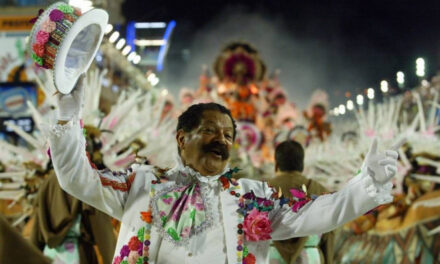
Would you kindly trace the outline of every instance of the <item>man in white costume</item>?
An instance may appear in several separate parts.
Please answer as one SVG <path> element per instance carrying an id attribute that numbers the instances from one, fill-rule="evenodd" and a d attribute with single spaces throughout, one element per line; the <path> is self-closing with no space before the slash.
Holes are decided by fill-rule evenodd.
<path id="1" fill-rule="evenodd" d="M 60 184 L 67 192 L 122 222 L 113 263 L 209 263 L 213 264 L 238 263 L 268 263 L 268 251 L 271 239 L 282 240 L 327 232 L 357 217 L 382 204 L 392 201 L 390 180 L 396 173 L 398 155 L 396 151 L 402 142 L 384 153 L 377 153 L 377 141 L 374 141 L 359 173 L 341 191 L 316 197 L 308 197 L 305 191 L 290 189 L 294 199 L 289 199 L 263 182 L 246 179 L 235 180 L 232 174 L 238 170 L 228 168 L 229 154 L 235 139 L 236 127 L 228 109 L 214 103 L 193 105 L 179 117 L 176 135 L 179 156 L 177 167 L 167 170 L 145 165 L 134 165 L 122 172 L 100 171 L 93 169 L 86 155 L 84 137 L 78 121 L 83 93 L 81 80 L 73 93 L 67 96 L 58 95 L 58 123 L 50 128 L 49 139 L 52 161 Z"/>

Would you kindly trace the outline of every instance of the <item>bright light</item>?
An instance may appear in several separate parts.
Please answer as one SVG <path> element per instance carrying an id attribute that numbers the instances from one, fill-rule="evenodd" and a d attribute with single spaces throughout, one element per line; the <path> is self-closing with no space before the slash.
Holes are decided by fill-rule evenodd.
<path id="1" fill-rule="evenodd" d="M 151 82 L 155 79 L 156 79 L 156 75 L 153 73 L 152 73 L 148 75 L 147 79 L 150 83 Z"/>
<path id="2" fill-rule="evenodd" d="M 420 77 L 424 77 L 425 75 L 425 60 L 422 58 L 417 58 L 416 63 L 416 75 Z"/>
<path id="3" fill-rule="evenodd" d="M 347 110 L 351 110 L 350 111 L 354 109 L 354 104 L 352 100 L 348 100 L 346 104 L 346 105 Z"/>
<path id="4" fill-rule="evenodd" d="M 405 81 L 404 79 L 405 77 L 404 73 L 402 71 L 398 71 L 400 72 L 397 72 L 396 76 L 396 80 L 399 85 L 403 85 Z"/>
<path id="5" fill-rule="evenodd" d="M 337 116 L 339 115 L 339 109 L 340 108 L 336 107 L 334 109 L 334 115 Z"/>
<path id="6" fill-rule="evenodd" d="M 150 73 L 147 77 L 147 79 L 153 87 L 154 86 L 158 84 L 156 83 L 159 83 L 159 79 L 156 75 L 155 73 Z"/>
<path id="7" fill-rule="evenodd" d="M 169 90 L 165 89 L 161 91 L 161 95 L 164 96 L 168 95 L 168 91 Z"/>
<path id="8" fill-rule="evenodd" d="M 136 55 L 134 59 L 133 58 L 133 63 L 136 64 L 138 64 L 141 60 L 141 56 L 140 55 Z"/>
<path id="9" fill-rule="evenodd" d="M 123 48 L 126 42 L 127 41 L 123 38 L 119 39 L 119 40 L 116 45 L 116 49 L 118 49 L 118 50 L 122 49 L 122 46 Z"/>
<path id="10" fill-rule="evenodd" d="M 159 78 L 155 77 L 157 78 L 153 79 L 154 80 L 150 82 L 152 86 L 156 86 L 159 82 Z"/>
<path id="11" fill-rule="evenodd" d="M 339 106 L 339 112 L 341 115 L 345 114 L 346 110 L 345 107 L 346 106 L 342 104 L 340 105 Z"/>
<path id="12" fill-rule="evenodd" d="M 134 40 L 135 45 L 140 46 L 161 46 L 166 44 L 166 41 L 163 39 L 155 40 L 139 39 L 141 40 L 135 39 L 137 40 Z"/>
<path id="13" fill-rule="evenodd" d="M 164 22 L 137 22 L 139 23 L 135 23 L 135 28 L 164 28 L 166 27 L 166 23 Z"/>
<path id="14" fill-rule="evenodd" d="M 122 55 L 126 56 L 127 55 L 128 55 L 131 50 L 131 46 L 125 46 L 122 51 Z"/>
<path id="15" fill-rule="evenodd" d="M 429 82 L 426 80 L 422 80 L 421 82 L 422 86 L 427 87 L 429 86 Z"/>
<path id="16" fill-rule="evenodd" d="M 382 80 L 380 84 L 381 91 L 384 93 L 387 93 L 389 89 L 388 84 L 389 83 L 385 80 Z"/>
<path id="17" fill-rule="evenodd" d="M 112 33 L 109 39 L 109 42 L 112 43 L 113 43 L 119 38 L 120 34 L 118 31 L 116 31 Z"/>
<path id="18" fill-rule="evenodd" d="M 375 95 L 375 90 L 372 88 L 368 88 L 367 91 L 367 95 L 368 99 L 374 99 Z"/>
<path id="19" fill-rule="evenodd" d="M 357 95 L 356 100 L 357 104 L 359 105 L 363 105 L 364 101 L 364 97 L 361 95 Z"/>
<path id="20" fill-rule="evenodd" d="M 107 24 L 105 30 L 105 34 L 109 34 L 113 29 L 113 26 L 111 24 Z"/>
<path id="21" fill-rule="evenodd" d="M 132 61 L 136 56 L 137 55 L 136 52 L 134 52 L 134 51 L 130 53 L 127 58 L 128 61 Z"/>

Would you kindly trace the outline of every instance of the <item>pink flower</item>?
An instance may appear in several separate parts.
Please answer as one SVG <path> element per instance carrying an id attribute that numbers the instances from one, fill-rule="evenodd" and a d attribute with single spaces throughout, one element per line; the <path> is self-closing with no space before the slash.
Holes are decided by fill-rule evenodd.
<path id="1" fill-rule="evenodd" d="M 44 31 L 41 30 L 37 32 L 36 37 L 36 43 L 38 43 L 42 45 L 44 45 L 49 39 L 49 33 L 48 33 Z"/>
<path id="2" fill-rule="evenodd" d="M 114 264 L 120 264 L 122 260 L 120 256 L 118 256 L 114 258 L 113 263 Z"/>
<path id="3" fill-rule="evenodd" d="M 57 9 L 55 9 L 51 11 L 49 15 L 51 21 L 52 21 L 56 22 L 62 20 L 64 17 L 64 13 L 61 11 Z"/>
<path id="4" fill-rule="evenodd" d="M 290 191 L 293 197 L 300 199 L 304 199 L 306 196 L 306 195 L 303 191 L 296 189 L 292 188 L 291 190 L 290 188 Z"/>
<path id="5" fill-rule="evenodd" d="M 52 21 L 49 19 L 48 19 L 42 23 L 41 28 L 42 31 L 49 33 L 53 32 L 56 28 L 56 23 Z"/>
<path id="6" fill-rule="evenodd" d="M 197 203 L 193 206 L 195 206 L 196 210 L 201 211 L 205 210 L 204 209 L 204 204 L 202 203 Z"/>
<path id="7" fill-rule="evenodd" d="M 300 200 L 302 201 L 295 202 L 293 206 L 292 207 L 292 211 L 294 212 L 298 212 L 298 210 L 302 208 L 305 204 L 306 204 L 311 200 Z"/>
<path id="8" fill-rule="evenodd" d="M 186 228 L 185 226 L 181 232 L 181 237 L 182 237 L 184 238 L 189 236 L 191 229 L 191 227 L 190 226 L 186 226 Z"/>
<path id="9" fill-rule="evenodd" d="M 245 218 L 243 224 L 243 229 L 245 234 L 246 240 L 251 241 L 255 241 L 266 240 L 271 239 L 270 233 L 272 232 L 271 223 L 268 218 L 268 212 L 260 212 L 256 209 L 254 207 Z"/>
<path id="10" fill-rule="evenodd" d="M 129 255 L 130 250 L 128 246 L 129 245 L 125 245 L 121 248 L 120 253 L 121 258 L 123 258 Z"/>
<path id="11" fill-rule="evenodd" d="M 127 260 L 129 264 L 136 264 L 136 263 L 140 256 L 137 251 L 130 251 L 129 255 Z"/>

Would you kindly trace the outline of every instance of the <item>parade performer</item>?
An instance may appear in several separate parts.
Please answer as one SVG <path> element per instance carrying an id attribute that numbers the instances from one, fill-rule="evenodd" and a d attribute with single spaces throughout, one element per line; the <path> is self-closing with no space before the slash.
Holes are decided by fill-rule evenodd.
<path id="1" fill-rule="evenodd" d="M 95 264 L 99 263 L 97 251 L 105 263 L 110 263 L 114 249 L 116 245 L 116 238 L 113 232 L 113 228 L 111 218 L 98 210 L 85 204 L 64 192 L 60 187 L 53 171 L 39 190 L 35 204 L 35 223 L 31 232 L 31 242 L 45 253 L 43 254 L 56 261 L 64 263 Z"/>
<path id="2" fill-rule="evenodd" d="M 276 173 L 275 177 L 268 180 L 268 184 L 275 189 L 280 189 L 287 197 L 292 198 L 291 189 L 303 189 L 310 195 L 319 195 L 329 192 L 321 184 L 314 180 L 306 178 L 302 173 L 304 166 L 304 149 L 297 141 L 288 140 L 279 144 L 275 150 L 275 165 Z M 283 259 L 277 263 L 324 263 L 329 264 L 333 263 L 334 237 L 334 233 L 330 232 L 322 235 L 313 235 L 308 237 L 296 238 L 280 241 L 274 241 L 274 246 Z M 276 257 L 277 253 L 272 255 Z"/>
<path id="3" fill-rule="evenodd" d="M 71 95 L 57 94 L 58 123 L 51 126 L 47 132 L 54 167 L 61 187 L 74 196 L 122 222 L 113 263 L 267 263 L 270 240 L 282 240 L 327 232 L 363 214 L 379 205 L 392 201 L 390 180 L 396 173 L 397 151 L 402 141 L 384 153 L 377 152 L 377 141 L 374 141 L 359 173 L 342 189 L 338 192 L 317 197 L 308 197 L 301 190 L 296 191 L 293 199 L 288 199 L 262 182 L 245 179 L 236 180 L 231 176 L 238 170 L 228 168 L 229 154 L 235 139 L 235 123 L 227 109 L 221 105 L 213 103 L 193 105 L 180 115 L 177 127 L 178 165 L 172 169 L 165 170 L 145 165 L 134 165 L 122 172 L 93 169 L 86 155 L 84 137 L 78 120 L 81 107 L 83 88 L 80 82 Z"/>

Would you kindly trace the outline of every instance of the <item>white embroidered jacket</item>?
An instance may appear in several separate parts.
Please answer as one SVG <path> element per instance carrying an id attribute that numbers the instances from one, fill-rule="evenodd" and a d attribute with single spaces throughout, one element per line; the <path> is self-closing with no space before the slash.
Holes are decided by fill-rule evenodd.
<path id="1" fill-rule="evenodd" d="M 78 122 L 71 121 L 65 126 L 54 126 L 49 133 L 49 141 L 53 165 L 61 187 L 72 195 L 122 222 L 116 249 L 115 256 L 119 255 L 122 247 L 147 224 L 142 219 L 140 213 L 147 211 L 151 199 L 150 194 L 151 182 L 156 179 L 154 167 L 145 165 L 134 165 L 125 172 L 119 173 L 107 171 L 99 171 L 92 169 L 85 152 L 85 140 Z M 295 214 L 288 205 L 280 206 L 275 205 L 273 210 L 269 214 L 272 230 L 271 237 L 275 240 L 282 240 L 290 238 L 325 233 L 363 214 L 379 205 L 392 201 L 390 193 L 392 185 L 388 183 L 382 186 L 376 186 L 367 172 L 362 172 L 355 177 L 341 190 L 335 193 L 323 195 L 308 203 Z M 218 199 L 220 216 L 214 226 L 224 231 L 225 257 L 213 256 L 211 251 L 202 249 L 219 246 L 218 244 L 207 245 L 202 238 L 197 243 L 198 235 L 192 237 L 199 250 L 198 254 L 187 254 L 185 259 L 175 259 L 175 263 L 242 263 L 243 255 L 242 251 L 238 250 L 237 237 L 239 220 L 237 213 L 239 198 L 231 194 L 229 190 L 220 190 Z M 143 263 L 158 263 L 158 252 L 168 252 L 172 254 L 177 251 L 171 247 L 164 250 L 163 235 L 154 224 L 151 228 L 148 262 Z M 242 194 L 253 191 L 257 197 L 271 198 L 273 191 L 266 183 L 247 179 L 240 179 L 237 186 L 232 187 Z M 270 240 L 253 242 L 244 240 L 243 244 L 256 259 L 256 263 L 268 263 L 268 252 Z M 179 171 L 185 170 L 194 174 L 198 174 L 185 166 L 180 165 L 169 172 L 170 181 L 167 186 L 175 181 L 179 181 Z M 156 184 L 156 191 L 160 191 L 162 184 Z"/>

